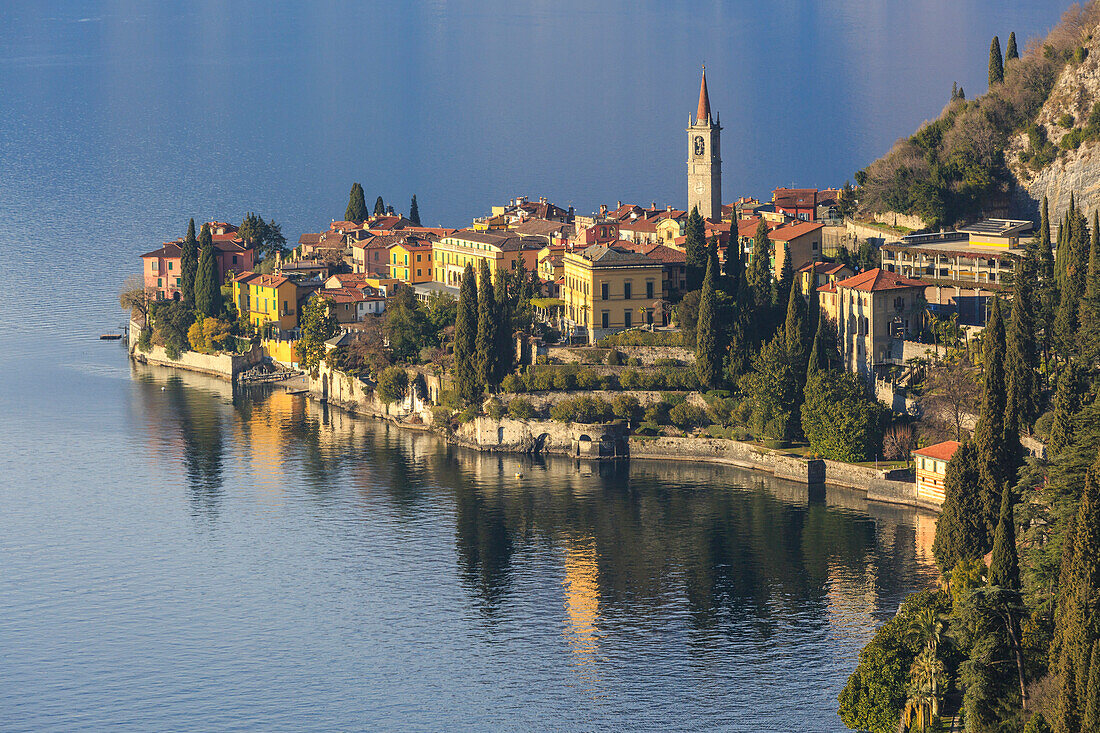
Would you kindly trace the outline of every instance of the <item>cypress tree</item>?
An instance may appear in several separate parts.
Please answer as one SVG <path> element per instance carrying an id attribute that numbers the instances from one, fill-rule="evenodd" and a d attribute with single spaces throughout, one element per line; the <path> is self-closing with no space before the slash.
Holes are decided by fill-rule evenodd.
<path id="1" fill-rule="evenodd" d="M 1004 589 L 1016 591 L 1020 590 L 1019 568 L 1013 511 L 1012 488 L 1006 484 L 1003 489 L 997 527 L 995 533 L 989 571 L 989 585 Z"/>
<path id="2" fill-rule="evenodd" d="M 497 372 L 496 355 L 498 345 L 497 336 L 496 298 L 487 259 L 479 257 L 478 272 L 478 309 L 477 332 L 475 342 L 475 367 L 477 379 L 480 387 L 494 387 Z"/>
<path id="3" fill-rule="evenodd" d="M 1086 365 L 1093 366 L 1100 358 L 1100 218 L 1094 210 L 1093 222 L 1084 291 L 1079 306 L 1078 352 Z"/>
<path id="4" fill-rule="evenodd" d="M 386 214 L 387 210 L 385 205 L 381 196 L 378 196 L 375 203 L 373 213 L 376 216 L 381 216 Z"/>
<path id="5" fill-rule="evenodd" d="M 688 291 L 696 290 L 701 286 L 707 264 L 707 258 L 705 232 L 705 225 L 697 207 L 693 207 L 688 217 L 685 228 L 685 262 Z"/>
<path id="6" fill-rule="evenodd" d="M 195 309 L 207 316 L 213 317 L 217 316 L 221 309 L 221 294 L 216 254 L 209 225 L 204 224 L 200 232 L 199 241 L 199 258 L 195 286 Z"/>
<path id="7" fill-rule="evenodd" d="M 503 269 L 498 269 L 495 291 L 496 297 L 496 311 L 497 323 L 496 328 L 497 344 L 496 365 L 497 371 L 494 382 L 498 385 L 513 368 L 515 344 L 513 342 L 513 323 L 512 300 L 509 291 L 509 279 L 507 274 Z"/>
<path id="8" fill-rule="evenodd" d="M 1005 57 L 1005 64 L 1007 67 L 1007 62 L 1019 58 L 1017 43 L 1014 31 L 1011 32 L 1007 43 Z"/>
<path id="9" fill-rule="evenodd" d="M 454 343 L 454 381 L 456 393 L 467 404 L 473 403 L 481 393 L 477 380 L 477 374 L 475 362 L 475 351 L 478 316 L 478 294 L 475 274 L 471 264 L 467 262 L 462 279 L 457 310 Z"/>
<path id="10" fill-rule="evenodd" d="M 1063 548 L 1063 571 L 1059 583 L 1056 611 L 1054 642 L 1051 647 L 1055 657 L 1054 671 L 1060 674 L 1059 706 L 1056 730 L 1074 732 L 1087 708 L 1089 673 L 1089 656 L 1097 635 L 1094 616 L 1097 593 L 1100 588 L 1100 458 L 1086 472 L 1084 489 L 1073 524 L 1072 533 L 1068 533 Z"/>
<path id="11" fill-rule="evenodd" d="M 818 372 L 830 368 L 829 359 L 825 341 L 827 337 L 825 331 L 827 327 L 825 314 L 822 310 L 818 316 L 817 326 L 807 360 L 807 379 Z"/>
<path id="12" fill-rule="evenodd" d="M 988 80 L 990 89 L 997 84 L 1004 82 L 1004 65 L 999 38 L 998 36 L 994 36 L 991 42 L 989 57 Z"/>
<path id="13" fill-rule="evenodd" d="M 725 251 L 724 267 L 725 281 L 725 290 L 735 298 L 741 288 L 744 277 L 744 266 L 739 237 L 734 226 Z"/>
<path id="14" fill-rule="evenodd" d="M 968 440 L 959 447 L 948 464 L 944 482 L 945 497 L 937 524 L 932 553 L 943 575 L 947 576 L 958 562 L 982 558 L 986 547 L 986 527 L 982 517 L 981 498 L 981 475 L 977 447 L 974 442 Z"/>
<path id="15" fill-rule="evenodd" d="M 1007 450 L 1004 444 L 1006 405 L 1004 366 L 1005 342 L 1005 333 L 1000 311 L 999 298 L 993 297 L 989 320 L 983 335 L 983 359 L 984 379 L 979 417 L 975 433 L 982 479 L 982 514 L 987 529 L 986 546 L 991 542 L 997 521 L 998 509 L 1003 486 L 1009 479 L 1009 466 L 1012 462 L 1006 456 Z"/>
<path id="16" fill-rule="evenodd" d="M 1005 366 L 1007 407 L 1017 418 L 1017 422 L 1030 426 L 1038 415 L 1039 401 L 1038 368 L 1039 363 L 1035 345 L 1035 321 L 1033 308 L 1034 298 L 1033 292 L 1036 275 L 1036 264 L 1033 253 L 1028 253 L 1016 263 L 1013 298 L 1006 338 L 1006 353 Z"/>
<path id="17" fill-rule="evenodd" d="M 196 237 L 194 219 L 191 217 L 184 241 L 181 247 L 182 251 L 181 258 L 181 297 L 184 302 L 193 305 L 195 301 L 195 285 L 198 266 L 198 245 Z"/>
<path id="18" fill-rule="evenodd" d="M 1082 380 L 1081 369 L 1076 361 L 1071 360 L 1066 366 L 1059 378 L 1056 391 L 1052 401 L 1053 417 L 1047 444 L 1050 455 L 1056 456 L 1073 443 L 1074 419 L 1081 406 L 1082 392 Z"/>
<path id="19" fill-rule="evenodd" d="M 700 381 L 706 386 L 713 388 L 719 385 L 722 374 L 722 355 L 717 318 L 716 286 L 717 272 L 716 257 L 709 258 L 700 296 L 696 326 L 696 371 Z"/>
<path id="20" fill-rule="evenodd" d="M 805 382 L 806 376 L 808 354 L 810 347 L 805 301 L 801 292 L 801 287 L 799 281 L 794 281 L 789 291 L 786 315 L 784 325 L 784 334 L 787 353 L 790 364 L 796 378 L 799 383 Z"/>
<path id="21" fill-rule="evenodd" d="M 793 266 L 791 260 L 790 246 L 788 242 L 784 242 L 783 249 L 783 262 L 773 296 L 775 299 L 774 305 L 778 313 L 783 311 L 778 310 L 787 306 L 794 277 Z"/>
<path id="22" fill-rule="evenodd" d="M 360 223 L 364 221 L 368 218 L 363 189 L 360 183 L 354 181 L 349 194 L 349 201 L 345 213 L 345 220 Z"/>
<path id="23" fill-rule="evenodd" d="M 414 194 L 411 200 L 408 219 L 416 226 L 421 226 L 421 221 L 416 194 Z"/>
<path id="24" fill-rule="evenodd" d="M 770 243 L 766 223 L 761 219 L 757 227 L 754 239 L 752 255 L 748 269 L 747 277 L 757 318 L 762 317 L 772 302 L 773 284 L 772 269 L 770 259 Z"/>
<path id="25" fill-rule="evenodd" d="M 1089 667 L 1086 698 L 1084 702 L 1084 708 L 1082 722 L 1082 731 L 1100 731 L 1100 641 L 1093 641 L 1089 658 Z"/>
<path id="26" fill-rule="evenodd" d="M 1055 341 L 1063 356 L 1067 357 L 1074 353 L 1077 343 L 1078 315 L 1086 278 L 1090 241 L 1085 220 L 1074 208 L 1067 213 L 1067 220 L 1065 225 L 1064 250 L 1066 261 L 1061 283 L 1059 303 L 1054 325 Z"/>

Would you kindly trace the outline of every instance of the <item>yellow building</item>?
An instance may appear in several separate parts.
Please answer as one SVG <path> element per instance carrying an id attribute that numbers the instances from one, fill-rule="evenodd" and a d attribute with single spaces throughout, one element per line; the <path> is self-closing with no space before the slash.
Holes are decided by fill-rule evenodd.
<path id="1" fill-rule="evenodd" d="M 493 207 L 494 211 L 494 216 L 474 220 L 471 227 L 474 231 L 507 230 L 509 226 L 508 218 L 502 213 L 496 215 L 495 211 L 498 207 Z"/>
<path id="2" fill-rule="evenodd" d="M 433 246 L 430 241 L 408 239 L 394 244 L 389 247 L 389 276 L 409 284 L 428 282 L 433 279 Z"/>
<path id="3" fill-rule="evenodd" d="M 664 298 L 663 285 L 663 263 L 633 252 L 603 245 L 594 245 L 583 250 L 565 253 L 563 260 L 564 277 L 560 297 L 564 303 L 564 321 L 567 329 L 585 333 L 591 343 L 605 336 L 628 328 L 653 322 L 655 301 Z"/>
<path id="4" fill-rule="evenodd" d="M 944 480 L 948 463 L 961 444 L 956 441 L 944 441 L 912 452 L 916 465 L 916 477 L 917 499 L 928 504 L 942 505 L 944 498 Z"/>
<path id="5" fill-rule="evenodd" d="M 684 223 L 682 219 L 667 217 L 660 220 L 656 225 L 657 237 L 658 242 L 667 246 L 674 246 L 675 240 L 679 237 L 684 235 Z"/>
<path id="6" fill-rule="evenodd" d="M 298 327 L 298 289 L 296 284 L 288 278 L 280 275 L 266 275 L 249 272 L 244 272 L 233 279 L 233 297 L 239 314 L 255 327 L 262 327 L 270 323 L 276 324 L 280 330 L 288 330 Z"/>
<path id="7" fill-rule="evenodd" d="M 975 246 L 997 247 L 1003 249 L 1018 249 L 1020 245 L 1020 236 L 1031 229 L 1033 225 L 1032 221 L 1020 220 L 992 219 L 984 219 L 967 226 L 958 228 L 958 232 L 967 235 L 969 244 Z"/>
<path id="8" fill-rule="evenodd" d="M 487 260 L 490 272 L 495 279 L 497 270 L 511 271 L 515 262 L 521 261 L 528 271 L 536 270 L 538 252 L 546 241 L 539 237 L 527 237 L 509 232 L 460 230 L 442 238 L 433 245 L 433 277 L 435 282 L 454 287 L 459 287 L 466 263 L 471 264 L 476 274 L 481 260 Z"/>

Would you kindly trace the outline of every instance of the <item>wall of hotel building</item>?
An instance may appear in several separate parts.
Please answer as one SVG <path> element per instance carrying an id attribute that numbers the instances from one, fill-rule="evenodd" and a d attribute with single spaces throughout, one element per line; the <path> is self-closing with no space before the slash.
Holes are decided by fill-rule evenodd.
<path id="1" fill-rule="evenodd" d="M 984 326 L 986 321 L 988 299 L 994 295 L 992 291 L 979 288 L 963 288 L 958 286 L 940 285 L 929 285 L 925 291 L 925 298 L 932 311 L 941 314 L 958 313 L 960 325 Z"/>

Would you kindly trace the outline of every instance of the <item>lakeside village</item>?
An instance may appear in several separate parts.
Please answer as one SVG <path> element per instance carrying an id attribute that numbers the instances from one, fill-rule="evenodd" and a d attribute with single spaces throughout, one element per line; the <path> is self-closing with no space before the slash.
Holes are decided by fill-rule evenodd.
<path id="1" fill-rule="evenodd" d="M 688 129 L 688 209 L 617 203 L 586 216 L 541 199 L 515 198 L 462 229 L 422 226 L 415 195 L 406 216 L 377 199 L 371 214 L 361 185 L 354 183 L 344 217 L 319 233 L 302 234 L 291 250 L 278 225 L 250 213 L 240 226 L 214 220 L 142 256 L 143 276 L 124 290 L 121 303 L 132 312 L 130 347 L 133 358 L 258 382 L 305 372 L 310 393 L 347 409 L 442 432 L 456 442 L 482 449 L 558 452 L 580 457 L 622 456 L 719 461 L 764 470 L 805 484 L 826 481 L 867 491 L 870 498 L 938 509 L 943 502 L 946 466 L 981 415 L 971 410 L 1006 395 L 981 367 L 1022 347 L 1025 369 L 1010 367 L 1013 418 L 1004 424 L 1032 426 L 1051 383 L 1042 367 L 1052 350 L 1030 335 L 1025 346 L 1005 337 L 1005 322 L 1019 320 L 1012 282 L 1031 284 L 1051 254 L 1048 221 L 1034 234 L 1032 221 L 982 220 L 949 232 L 912 235 L 858 215 L 858 191 L 777 188 L 768 202 L 745 198 L 722 204 L 719 118 L 711 112 L 705 72 Z M 1042 455 L 1044 429 L 1020 431 L 1028 450 Z"/>

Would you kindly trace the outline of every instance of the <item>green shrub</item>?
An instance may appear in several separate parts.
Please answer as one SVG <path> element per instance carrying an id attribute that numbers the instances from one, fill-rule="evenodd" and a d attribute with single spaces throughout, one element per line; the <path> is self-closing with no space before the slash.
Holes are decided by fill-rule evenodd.
<path id="1" fill-rule="evenodd" d="M 704 434 L 710 438 L 718 438 L 725 439 L 729 437 L 730 433 L 730 429 L 720 424 L 711 424 L 704 429 Z"/>
<path id="2" fill-rule="evenodd" d="M 606 365 L 617 366 L 622 365 L 623 361 L 623 357 L 621 352 L 614 348 L 611 348 L 608 353 L 606 359 Z"/>
<path id="3" fill-rule="evenodd" d="M 477 416 L 477 408 L 473 405 L 469 405 L 455 416 L 456 420 L 460 425 L 471 421 Z"/>
<path id="4" fill-rule="evenodd" d="M 1086 47 L 1080 46 L 1075 49 L 1073 55 L 1073 59 L 1075 63 L 1079 64 L 1086 60 L 1088 56 L 1089 51 Z"/>
<path id="5" fill-rule="evenodd" d="M 535 411 L 533 407 L 529 401 L 523 398 L 513 398 L 508 405 L 508 415 L 513 418 L 520 419 L 529 419 L 534 417 Z"/>
<path id="6" fill-rule="evenodd" d="M 137 343 L 137 348 L 144 353 L 148 353 L 152 347 L 152 329 L 147 326 L 141 329 Z"/>
<path id="7" fill-rule="evenodd" d="M 377 383 L 377 396 L 387 405 L 404 399 L 407 393 L 408 385 L 408 374 L 403 368 L 396 366 L 390 366 L 382 372 Z"/>
<path id="8" fill-rule="evenodd" d="M 540 371 L 527 374 L 527 391 L 547 391 L 554 388 L 554 373 L 550 371 Z"/>
<path id="9" fill-rule="evenodd" d="M 1058 124 L 1064 128 L 1069 128 L 1073 127 L 1075 123 L 1075 119 L 1073 115 L 1067 112 L 1060 116 L 1058 120 Z"/>
<path id="10" fill-rule="evenodd" d="M 604 375 L 599 378 L 599 383 L 600 389 L 612 391 L 620 389 L 619 380 L 615 375 Z"/>
<path id="11" fill-rule="evenodd" d="M 686 400 L 686 396 L 687 395 L 669 392 L 661 392 L 661 400 L 669 404 L 670 408 L 681 404 Z"/>
<path id="12" fill-rule="evenodd" d="M 685 401 L 672 408 L 669 413 L 669 420 L 675 426 L 685 430 L 690 430 L 706 422 L 706 417 L 705 412 L 700 408 Z"/>
<path id="13" fill-rule="evenodd" d="M 520 393 L 524 391 L 526 387 L 522 379 L 517 374 L 508 374 L 503 379 L 500 386 L 502 392 L 507 393 Z"/>
<path id="14" fill-rule="evenodd" d="M 638 435 L 656 435 L 660 432 L 660 428 L 656 423 L 650 422 L 642 422 L 634 432 Z"/>
<path id="15" fill-rule="evenodd" d="M 552 385 L 555 390 L 565 391 L 573 389 L 576 385 L 576 379 L 574 373 L 564 370 L 559 370 L 553 374 Z"/>
<path id="16" fill-rule="evenodd" d="M 548 365 L 552 362 L 548 355 L 540 355 L 535 357 L 535 365 Z"/>
<path id="17" fill-rule="evenodd" d="M 447 425 L 450 423 L 451 417 L 453 411 L 449 408 L 442 405 L 437 405 L 432 408 L 433 421 L 437 425 Z"/>
<path id="18" fill-rule="evenodd" d="M 550 416 L 554 421 L 565 422 L 596 423 L 610 421 L 612 413 L 610 405 L 604 400 L 587 396 L 579 396 L 559 403 L 553 406 L 550 411 Z"/>
<path id="19" fill-rule="evenodd" d="M 630 357 L 627 361 L 627 365 L 633 367 L 642 367 L 642 360 L 638 357 Z"/>
<path id="20" fill-rule="evenodd" d="M 644 420 L 649 423 L 654 423 L 662 425 L 669 425 L 669 414 L 672 407 L 666 402 L 663 401 L 652 404 L 644 410 Z"/>
<path id="21" fill-rule="evenodd" d="M 453 390 L 445 390 L 439 394 L 439 404 L 452 410 L 458 410 L 463 408 L 464 406 L 458 394 Z"/>
<path id="22" fill-rule="evenodd" d="M 641 385 L 640 373 L 633 369 L 628 369 L 619 374 L 619 381 L 623 389 L 630 390 L 639 389 Z"/>
<path id="23" fill-rule="evenodd" d="M 611 401 L 611 408 L 615 417 L 625 420 L 630 423 L 636 422 L 642 415 L 642 411 L 638 399 L 632 395 L 616 395 Z"/>
<path id="24" fill-rule="evenodd" d="M 681 365 L 680 361 L 676 359 L 672 358 L 661 358 L 654 361 L 655 366 L 660 367 L 676 367 Z"/>
<path id="25" fill-rule="evenodd" d="M 812 450 L 828 458 L 849 462 L 872 460 L 882 447 L 882 433 L 890 411 L 867 394 L 865 387 L 859 377 L 848 372 L 824 371 L 816 374 L 808 380 L 805 391 L 806 399 L 802 409 L 802 428 Z"/>
<path id="26" fill-rule="evenodd" d="M 600 378 L 591 370 L 583 369 L 577 372 L 575 381 L 577 389 L 583 389 L 587 390 L 600 388 Z"/>
<path id="27" fill-rule="evenodd" d="M 178 344 L 174 341 L 170 341 L 165 344 L 165 352 L 168 358 L 174 361 L 179 359 L 182 353 Z"/>
<path id="28" fill-rule="evenodd" d="M 504 411 L 504 406 L 498 398 L 494 396 L 486 403 L 485 408 L 486 414 L 494 420 L 499 420 L 503 417 Z"/>
<path id="29" fill-rule="evenodd" d="M 601 339 L 597 344 L 602 347 L 619 346 L 683 346 L 680 332 L 658 331 L 654 332 L 637 330 L 631 330 L 618 333 Z"/>

